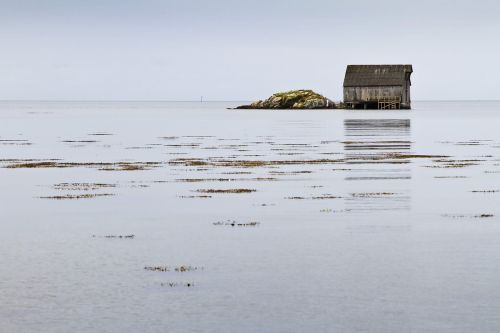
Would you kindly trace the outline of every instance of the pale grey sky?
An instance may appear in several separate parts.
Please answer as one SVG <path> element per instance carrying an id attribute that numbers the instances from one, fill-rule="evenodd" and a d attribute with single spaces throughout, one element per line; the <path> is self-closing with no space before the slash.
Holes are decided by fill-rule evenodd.
<path id="1" fill-rule="evenodd" d="M 157 100 L 194 100 L 202 95 L 211 100 L 251 100 L 265 97 L 277 91 L 301 88 L 311 88 L 333 99 L 341 99 L 343 75 L 347 64 L 408 63 L 414 65 L 412 94 L 414 99 L 500 99 L 500 17 L 500 1 L 427 0 L 411 1 L 383 0 L 307 0 L 255 0 L 249 1 L 207 0 L 0 0 L 0 99 Z"/>

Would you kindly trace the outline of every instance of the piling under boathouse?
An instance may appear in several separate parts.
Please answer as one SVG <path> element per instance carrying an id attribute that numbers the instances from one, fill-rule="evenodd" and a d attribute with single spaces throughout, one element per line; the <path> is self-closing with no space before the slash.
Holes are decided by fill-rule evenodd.
<path id="1" fill-rule="evenodd" d="M 344 102 L 347 108 L 358 109 L 411 109 L 411 104 L 410 93 L 411 81 L 410 77 L 413 71 L 412 65 L 348 65 L 346 71 L 343 87 L 344 87 Z"/>

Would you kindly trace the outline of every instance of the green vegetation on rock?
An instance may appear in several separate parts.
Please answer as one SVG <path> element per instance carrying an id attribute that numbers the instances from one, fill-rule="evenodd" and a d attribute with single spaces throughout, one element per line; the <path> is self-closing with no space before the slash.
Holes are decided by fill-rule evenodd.
<path id="1" fill-rule="evenodd" d="M 311 90 L 292 90 L 294 91 L 282 92 L 273 94 L 272 96 L 265 100 L 260 100 L 248 105 L 239 106 L 237 109 L 335 109 L 335 103 L 323 96 Z"/>

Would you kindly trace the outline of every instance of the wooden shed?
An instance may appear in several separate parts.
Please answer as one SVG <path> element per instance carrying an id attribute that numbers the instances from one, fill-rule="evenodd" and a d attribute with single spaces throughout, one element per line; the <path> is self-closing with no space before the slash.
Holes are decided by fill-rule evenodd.
<path id="1" fill-rule="evenodd" d="M 410 77 L 413 71 L 412 65 L 348 65 L 343 86 L 344 88 L 344 102 L 347 108 L 361 109 L 411 109 L 410 91 L 411 83 Z"/>

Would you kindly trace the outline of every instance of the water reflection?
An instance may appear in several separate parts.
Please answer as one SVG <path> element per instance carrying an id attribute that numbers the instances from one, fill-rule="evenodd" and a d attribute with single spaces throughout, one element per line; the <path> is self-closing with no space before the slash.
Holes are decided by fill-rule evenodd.
<path id="1" fill-rule="evenodd" d="M 411 171 L 409 167 L 410 160 L 400 157 L 408 153 L 411 149 L 411 119 L 344 119 L 345 139 L 343 143 L 346 162 L 351 167 L 345 178 L 346 181 L 351 181 L 350 192 L 346 197 L 346 207 L 352 211 L 395 210 L 410 210 L 410 187 Z"/>

